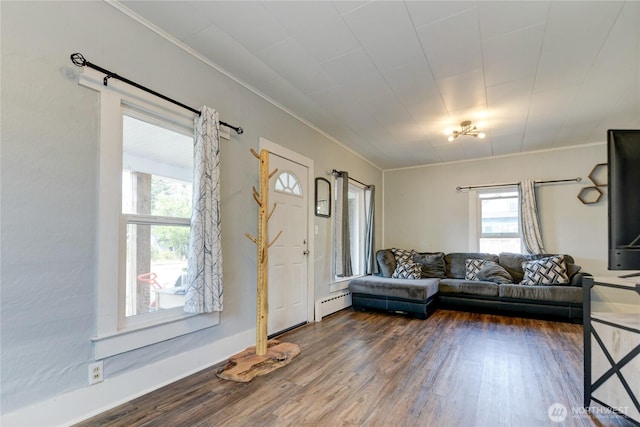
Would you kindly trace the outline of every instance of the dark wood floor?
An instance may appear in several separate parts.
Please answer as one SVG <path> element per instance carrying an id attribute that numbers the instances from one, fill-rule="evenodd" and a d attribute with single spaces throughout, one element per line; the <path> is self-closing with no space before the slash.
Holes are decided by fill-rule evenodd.
<path id="1" fill-rule="evenodd" d="M 348 309 L 280 336 L 280 340 L 298 344 L 303 352 L 289 365 L 246 384 L 225 381 L 216 378 L 216 368 L 207 369 L 79 424 L 83 426 L 294 426 L 463 426 L 627 426 L 632 424 L 617 415 L 601 415 L 597 418 L 582 414 L 575 416 L 570 412 L 582 406 L 582 325 L 440 310 L 424 321 L 397 315 L 355 311 Z M 548 408 L 555 403 L 562 403 L 570 413 L 563 422 L 554 424 L 548 416 Z"/>

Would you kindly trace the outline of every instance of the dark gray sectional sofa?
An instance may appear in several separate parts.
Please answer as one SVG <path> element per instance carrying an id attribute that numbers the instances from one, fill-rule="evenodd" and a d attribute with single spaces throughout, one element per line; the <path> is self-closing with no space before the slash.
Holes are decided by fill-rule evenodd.
<path id="1" fill-rule="evenodd" d="M 495 254 L 477 253 L 416 253 L 431 259 L 443 260 L 445 265 L 434 269 L 432 265 L 423 265 L 419 279 L 391 278 L 397 266 L 396 258 L 391 249 L 383 249 L 376 253 L 380 274 L 373 276 L 365 276 L 350 281 L 349 288 L 352 294 L 352 302 L 354 310 L 374 309 L 407 313 L 424 319 L 437 307 L 469 311 L 482 311 L 526 317 L 551 318 L 579 323 L 582 319 L 582 278 L 589 273 L 581 272 L 571 256 L 563 255 L 569 284 L 537 285 L 519 284 L 524 279 L 523 263 L 549 257 L 553 254 L 527 255 L 508 253 Z M 506 271 L 512 283 L 505 283 L 505 277 L 488 277 L 489 280 L 469 280 L 465 278 L 467 271 L 467 261 L 471 259 L 491 261 L 499 265 L 501 271 Z M 425 258 L 415 257 L 417 261 Z"/>

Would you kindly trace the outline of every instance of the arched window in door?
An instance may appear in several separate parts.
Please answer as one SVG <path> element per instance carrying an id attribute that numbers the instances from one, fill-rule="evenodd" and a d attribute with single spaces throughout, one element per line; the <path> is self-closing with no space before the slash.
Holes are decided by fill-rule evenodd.
<path id="1" fill-rule="evenodd" d="M 276 179 L 275 184 L 275 191 L 294 195 L 298 196 L 302 196 L 302 187 L 297 177 L 291 172 L 287 171 L 282 171 L 284 172 L 279 173 Z"/>

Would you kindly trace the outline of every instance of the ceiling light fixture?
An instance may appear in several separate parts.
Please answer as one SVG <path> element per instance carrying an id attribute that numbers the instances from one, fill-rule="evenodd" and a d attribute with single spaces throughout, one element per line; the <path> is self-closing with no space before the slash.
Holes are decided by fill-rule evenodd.
<path id="1" fill-rule="evenodd" d="M 445 131 L 445 135 L 449 135 L 448 141 L 452 141 L 461 135 L 466 135 L 476 137 L 480 139 L 484 139 L 487 135 L 483 132 L 478 131 L 477 127 L 473 125 L 471 121 L 462 121 L 460 124 L 460 130 L 449 130 L 449 129 Z"/>

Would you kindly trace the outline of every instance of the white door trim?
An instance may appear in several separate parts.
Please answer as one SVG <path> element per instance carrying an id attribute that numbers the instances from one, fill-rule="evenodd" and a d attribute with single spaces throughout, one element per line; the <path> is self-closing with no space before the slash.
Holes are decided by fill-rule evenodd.
<path id="1" fill-rule="evenodd" d="M 314 161 L 311 159 L 260 136 L 259 141 L 259 150 L 264 149 L 279 156 L 307 167 L 308 173 L 307 179 L 308 209 L 308 217 L 307 222 L 308 228 L 307 232 L 308 238 L 308 247 L 311 255 L 308 257 L 307 276 L 307 282 L 308 286 L 307 293 L 307 321 L 311 322 L 315 320 L 314 311 L 315 291 L 314 276 L 314 259 L 315 261 L 314 244 L 314 210 L 315 196 Z"/>

